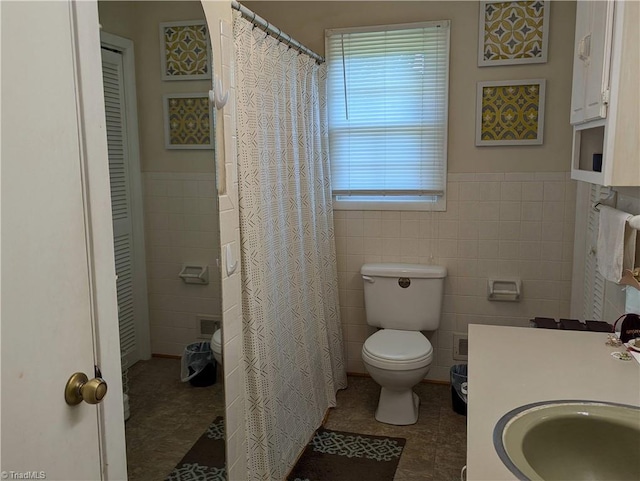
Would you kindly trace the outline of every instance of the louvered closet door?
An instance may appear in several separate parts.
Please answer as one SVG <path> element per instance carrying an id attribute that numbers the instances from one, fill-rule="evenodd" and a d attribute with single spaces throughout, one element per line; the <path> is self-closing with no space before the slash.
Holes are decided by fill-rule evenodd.
<path id="1" fill-rule="evenodd" d="M 136 340 L 133 248 L 133 235 L 127 151 L 126 126 L 123 80 L 123 64 L 121 54 L 102 48 L 102 59 L 109 163 L 116 271 L 117 277 L 117 292 L 119 315 L 120 341 L 123 368 L 131 365 L 141 359 Z"/>
<path id="2" fill-rule="evenodd" d="M 606 286 L 604 277 L 600 273 L 597 268 L 596 254 L 599 223 L 599 214 L 595 209 L 589 208 L 587 224 L 586 240 L 587 244 L 585 260 L 584 287 L 584 315 L 586 319 L 603 320 L 604 309 L 605 291 Z M 591 185 L 589 206 L 592 206 L 602 198 L 602 194 L 603 188 L 597 185 Z"/>

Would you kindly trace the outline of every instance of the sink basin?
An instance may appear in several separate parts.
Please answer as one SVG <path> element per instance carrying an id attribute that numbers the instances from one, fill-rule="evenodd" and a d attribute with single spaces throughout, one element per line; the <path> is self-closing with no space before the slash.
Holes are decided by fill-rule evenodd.
<path id="1" fill-rule="evenodd" d="M 494 445 L 499 456 L 508 469 L 520 480 L 531 480 L 558 481 L 601 480 L 636 481 L 640 479 L 640 407 L 594 401 L 550 401 L 521 406 L 504 415 L 495 426 L 493 437 Z"/>

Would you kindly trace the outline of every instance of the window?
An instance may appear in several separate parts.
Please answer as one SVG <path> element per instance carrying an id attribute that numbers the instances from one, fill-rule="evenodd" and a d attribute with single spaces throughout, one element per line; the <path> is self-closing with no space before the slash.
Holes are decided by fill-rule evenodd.
<path id="1" fill-rule="evenodd" d="M 326 31 L 326 50 L 328 73 L 329 134 L 334 205 L 338 209 L 381 209 L 444 210 L 446 183 L 449 40 L 449 21 L 330 30 Z"/>

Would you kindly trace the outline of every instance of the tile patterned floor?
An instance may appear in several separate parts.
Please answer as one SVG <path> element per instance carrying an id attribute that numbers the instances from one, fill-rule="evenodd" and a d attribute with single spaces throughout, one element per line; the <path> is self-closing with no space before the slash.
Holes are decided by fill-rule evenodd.
<path id="1" fill-rule="evenodd" d="M 179 380 L 180 360 L 154 358 L 149 361 L 140 361 L 129 370 L 130 400 L 131 417 L 126 424 L 128 471 L 130 481 L 159 481 L 164 479 L 205 430 L 214 417 L 224 414 L 224 399 L 221 383 L 205 388 L 195 388 Z M 421 383 L 415 389 L 421 400 L 419 422 L 411 426 L 390 426 L 374 420 L 380 387 L 371 378 L 349 376 L 349 388 L 338 392 L 338 406 L 331 410 L 325 425 L 328 429 L 406 438 L 407 442 L 395 476 L 395 481 L 456 481 L 460 479 L 460 470 L 466 461 L 466 417 L 457 414 L 451 409 L 450 386 Z"/>
<path id="2" fill-rule="evenodd" d="M 197 388 L 180 381 L 180 360 L 153 358 L 148 361 L 140 361 L 129 369 L 129 390 L 131 415 L 125 426 L 127 449 L 128 473 L 129 481 L 162 481 L 167 476 L 216 417 L 224 414 L 224 397 L 222 383 L 218 382 L 212 386 Z"/>
<path id="3" fill-rule="evenodd" d="M 331 410 L 325 425 L 328 429 L 356 432 L 364 434 L 402 437 L 407 440 L 395 477 L 395 481 L 460 481 L 460 470 L 466 463 L 466 417 L 456 414 L 451 407 L 450 387 L 445 385 L 421 383 L 413 389 L 421 399 L 419 421 L 413 426 L 392 426 L 377 422 L 374 418 L 380 387 L 370 378 L 349 376 L 349 388 L 338 393 L 337 407 Z"/>

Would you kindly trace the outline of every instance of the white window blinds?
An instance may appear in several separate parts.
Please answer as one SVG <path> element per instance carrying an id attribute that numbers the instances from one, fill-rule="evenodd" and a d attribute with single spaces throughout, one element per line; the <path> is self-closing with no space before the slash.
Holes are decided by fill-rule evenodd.
<path id="1" fill-rule="evenodd" d="M 447 114 L 448 106 L 449 21 L 427 23 L 327 30 L 326 49 L 328 72 L 329 133 L 333 192 L 337 199 L 370 200 L 420 200 L 433 202 L 444 194 L 446 181 Z"/>

